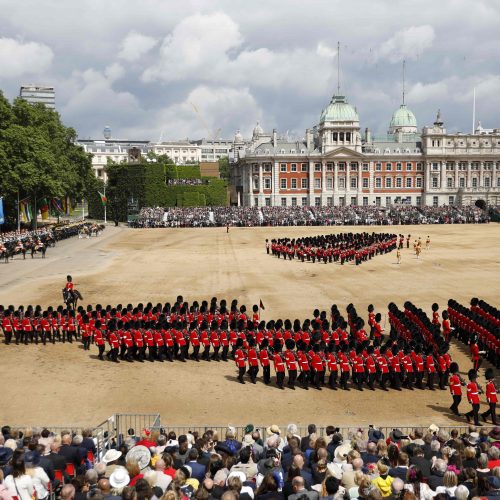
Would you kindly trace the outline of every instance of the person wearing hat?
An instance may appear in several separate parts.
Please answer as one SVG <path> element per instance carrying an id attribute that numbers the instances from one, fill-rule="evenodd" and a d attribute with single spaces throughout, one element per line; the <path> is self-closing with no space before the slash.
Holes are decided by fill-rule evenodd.
<path id="1" fill-rule="evenodd" d="M 106 465 L 106 477 L 110 477 L 114 470 L 119 466 L 117 462 L 122 455 L 121 451 L 114 449 L 109 449 L 105 454 L 102 460 Z"/>
<path id="2" fill-rule="evenodd" d="M 40 465 L 40 455 L 35 451 L 29 451 L 25 453 L 24 457 L 26 473 L 32 477 L 37 499 L 44 499 L 48 497 L 49 493 L 49 486 L 50 480 L 44 469 Z"/>
<path id="3" fill-rule="evenodd" d="M 263 377 L 265 385 L 269 385 L 271 381 L 270 368 L 270 354 L 268 349 L 269 345 L 269 340 L 265 337 L 260 344 L 259 357 L 260 363 L 262 367 L 263 371 Z"/>
<path id="4" fill-rule="evenodd" d="M 276 374 L 276 382 L 278 387 L 282 390 L 284 390 L 285 366 L 281 352 L 282 347 L 279 339 L 274 339 L 273 349 L 274 353 L 273 358 L 273 362 Z"/>
<path id="5" fill-rule="evenodd" d="M 259 369 L 259 360 L 256 348 L 256 342 L 254 336 L 248 335 L 247 343 L 249 347 L 247 352 L 248 362 L 248 372 L 252 383 L 255 384 Z"/>
<path id="6" fill-rule="evenodd" d="M 243 348 L 244 343 L 242 338 L 238 338 L 236 342 L 236 349 L 234 355 L 235 362 L 238 369 L 238 379 L 241 384 L 245 384 L 243 377 L 246 371 L 246 354 Z"/>
<path id="7" fill-rule="evenodd" d="M 126 468 L 122 467 L 117 467 L 110 476 L 109 481 L 111 487 L 116 489 L 120 491 L 126 486 L 130 483 L 130 477 Z"/>
<path id="8" fill-rule="evenodd" d="M 493 425 L 497 426 L 496 414 L 497 394 L 497 390 L 494 381 L 495 376 L 493 368 L 488 368 L 485 373 L 486 381 L 487 379 L 486 390 L 486 397 L 489 408 L 486 412 L 482 413 L 482 419 L 486 422 L 487 417 L 491 416 L 492 421 Z"/>
<path id="9" fill-rule="evenodd" d="M 455 415 L 460 416 L 458 409 L 460 403 L 462 398 L 462 392 L 461 385 L 462 387 L 462 382 L 458 373 L 459 368 L 457 362 L 452 362 L 449 370 L 451 375 L 449 379 L 449 384 L 450 392 L 452 396 L 453 400 L 453 404 L 451 405 L 450 409 Z"/>
<path id="10" fill-rule="evenodd" d="M 287 384 L 291 389 L 295 390 L 295 382 L 297 378 L 298 363 L 296 357 L 294 350 L 295 346 L 295 342 L 291 339 L 287 339 L 285 342 L 286 350 L 284 354 L 285 361 L 288 371 L 289 378 Z"/>
<path id="11" fill-rule="evenodd" d="M 479 410 L 480 406 L 479 393 L 479 388 L 476 381 L 477 379 L 477 373 L 474 369 L 470 369 L 468 373 L 468 377 L 470 382 L 467 385 L 467 398 L 472 407 L 471 411 L 470 411 L 465 414 L 466 419 L 469 423 L 472 416 L 474 419 L 474 424 L 477 426 L 483 426 L 479 422 Z"/>

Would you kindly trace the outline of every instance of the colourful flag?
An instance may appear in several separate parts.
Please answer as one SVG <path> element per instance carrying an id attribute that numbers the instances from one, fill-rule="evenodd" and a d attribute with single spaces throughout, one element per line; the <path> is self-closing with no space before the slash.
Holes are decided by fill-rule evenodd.
<path id="1" fill-rule="evenodd" d="M 260 300 L 259 307 L 260 309 L 265 310 L 264 304 L 263 304 L 262 300 Z"/>
<path id="2" fill-rule="evenodd" d="M 102 206 L 106 206 L 107 202 L 107 198 L 106 195 L 100 192 L 98 192 L 100 196 L 102 204 L 104 205 Z"/>
<path id="3" fill-rule="evenodd" d="M 56 198 L 52 198 L 51 201 L 53 207 L 60 215 L 63 211 L 62 204 L 60 199 Z"/>
<path id="4" fill-rule="evenodd" d="M 30 204 L 26 201 L 20 201 L 20 212 L 22 221 L 26 223 L 31 222 L 32 218 L 32 216 Z"/>
<path id="5" fill-rule="evenodd" d="M 40 211 L 41 212 L 42 220 L 48 220 L 49 218 L 49 206 L 46 199 L 45 198 L 41 200 Z"/>
<path id="6" fill-rule="evenodd" d="M 4 216 L 3 201 L 3 197 L 0 197 L 0 226 L 2 223 L 3 225 L 5 221 Z"/>

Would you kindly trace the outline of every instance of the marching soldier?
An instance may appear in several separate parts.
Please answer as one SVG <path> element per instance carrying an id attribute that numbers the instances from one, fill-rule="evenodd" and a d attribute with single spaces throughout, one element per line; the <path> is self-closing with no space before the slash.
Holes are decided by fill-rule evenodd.
<path id="1" fill-rule="evenodd" d="M 467 398 L 472 407 L 471 411 L 467 412 L 465 416 L 469 424 L 472 416 L 473 417 L 475 426 L 483 426 L 479 422 L 479 410 L 480 406 L 479 393 L 480 389 L 476 381 L 477 379 L 477 372 L 471 368 L 468 373 L 468 377 L 470 382 L 467 385 Z"/>
<path id="2" fill-rule="evenodd" d="M 268 349 L 269 343 L 268 339 L 264 338 L 260 345 L 259 357 L 260 363 L 263 369 L 263 377 L 265 385 L 269 385 L 271 381 L 270 368 L 270 358 Z"/>
<path id="3" fill-rule="evenodd" d="M 455 415 L 460 416 L 458 408 L 462 398 L 462 381 L 458 373 L 459 369 L 457 362 L 452 362 L 450 366 L 450 371 L 451 375 L 449 379 L 449 384 L 450 392 L 452 396 L 453 400 L 453 404 L 451 405 L 450 409 Z"/>
<path id="4" fill-rule="evenodd" d="M 295 342 L 291 339 L 286 339 L 285 342 L 286 350 L 284 354 L 284 357 L 288 372 L 289 377 L 287 385 L 292 389 L 295 390 L 295 382 L 297 378 L 297 373 L 298 365 L 297 360 L 295 354 L 293 350 L 295 347 Z"/>
<path id="5" fill-rule="evenodd" d="M 485 376 L 487 380 L 486 389 L 486 397 L 489 407 L 489 409 L 481 415 L 483 420 L 486 422 L 487 417 L 491 416 L 492 421 L 493 425 L 497 426 L 496 414 L 497 394 L 497 390 L 494 381 L 494 371 L 492 368 L 488 368 L 485 373 Z"/>
<path id="6" fill-rule="evenodd" d="M 248 360 L 248 366 L 249 364 L 248 370 L 251 381 L 254 384 L 256 384 L 256 379 L 259 369 L 259 361 L 256 348 L 256 342 L 254 338 L 249 334 L 247 341 L 249 347 L 247 352 Z"/>
<path id="7" fill-rule="evenodd" d="M 98 319 L 95 324 L 94 335 L 94 343 L 98 348 L 98 357 L 100 360 L 104 360 L 103 356 L 105 349 L 105 340 L 101 329 L 101 323 Z"/>
<path id="8" fill-rule="evenodd" d="M 273 344 L 273 349 L 274 353 L 273 357 L 273 361 L 276 374 L 276 380 L 277 384 L 280 389 L 284 390 L 285 366 L 281 353 L 282 346 L 280 340 L 276 339 Z"/>
<path id="9" fill-rule="evenodd" d="M 333 390 L 337 390 L 338 366 L 337 360 L 335 354 L 336 348 L 336 344 L 334 340 L 330 341 L 328 346 L 327 365 L 329 372 L 329 377 L 328 384 Z"/>
<path id="10" fill-rule="evenodd" d="M 234 357 L 236 365 L 238 368 L 238 379 L 241 384 L 245 384 L 243 377 L 246 371 L 246 354 L 243 348 L 243 339 L 238 338 L 236 342 L 236 348 Z"/>
<path id="11" fill-rule="evenodd" d="M 302 388 L 309 390 L 310 374 L 310 369 L 309 360 L 307 355 L 305 351 L 307 346 L 301 339 L 297 344 L 298 351 L 297 352 L 297 357 L 299 365 L 301 372 L 297 380 L 301 383 Z"/>

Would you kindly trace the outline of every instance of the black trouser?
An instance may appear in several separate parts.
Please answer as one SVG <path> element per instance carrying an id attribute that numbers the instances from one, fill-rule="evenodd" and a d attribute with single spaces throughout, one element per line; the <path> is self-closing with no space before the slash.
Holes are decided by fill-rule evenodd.
<path id="1" fill-rule="evenodd" d="M 191 355 L 191 359 L 196 360 L 194 361 L 199 361 L 199 356 L 200 346 L 198 345 L 194 346 L 193 347 L 193 352 Z"/>
<path id="2" fill-rule="evenodd" d="M 465 415 L 469 420 L 472 416 L 474 419 L 474 424 L 477 425 L 479 424 L 479 411 L 480 405 L 478 404 L 472 404 L 472 408 L 471 411 L 467 412 Z"/>
<path id="3" fill-rule="evenodd" d="M 228 361 L 228 359 L 229 345 L 223 345 L 222 348 L 222 354 L 221 358 L 224 362 Z"/>
<path id="4" fill-rule="evenodd" d="M 243 384 L 245 383 L 243 379 L 243 377 L 246 371 L 246 367 L 244 365 L 243 367 L 239 367 L 239 369 L 238 380 Z"/>
<path id="5" fill-rule="evenodd" d="M 407 389 L 413 390 L 414 378 L 414 373 L 412 372 L 407 372 L 406 375 L 406 381 L 405 381 Z"/>
<path id="6" fill-rule="evenodd" d="M 157 348 L 155 344 L 154 346 L 150 346 L 148 347 L 149 353 L 148 359 L 149 361 L 153 361 L 156 359 L 157 355 Z"/>
<path id="7" fill-rule="evenodd" d="M 111 354 L 111 360 L 118 363 L 119 362 L 118 359 L 119 349 L 117 346 L 116 348 L 112 348 L 110 352 Z"/>
<path id="8" fill-rule="evenodd" d="M 417 371 L 416 374 L 416 385 L 419 389 L 423 389 L 423 382 L 424 372 Z"/>
<path id="9" fill-rule="evenodd" d="M 266 385 L 270 383 L 271 379 L 270 369 L 270 365 L 266 365 L 268 366 L 263 366 L 263 376 L 264 382 Z"/>
<path id="10" fill-rule="evenodd" d="M 276 380 L 278 387 L 283 388 L 285 375 L 285 374 L 284 370 L 283 372 L 277 372 L 276 375 Z"/>
<path id="11" fill-rule="evenodd" d="M 204 350 L 202 355 L 202 359 L 208 361 L 210 361 L 210 345 L 208 345 L 204 347 Z"/>
<path id="12" fill-rule="evenodd" d="M 389 382 L 390 375 L 389 373 L 382 373 L 380 379 L 380 385 L 383 390 L 387 390 L 387 387 L 386 387 L 388 380 Z"/>
<path id="13" fill-rule="evenodd" d="M 120 359 L 123 360 L 125 359 L 125 355 L 127 348 L 125 344 L 121 344 L 120 347 Z M 86 342 L 86 338 L 83 339 L 84 348 L 85 350 Z"/>
<path id="14" fill-rule="evenodd" d="M 220 347 L 220 346 L 215 346 L 213 347 L 214 351 L 211 357 L 214 361 L 220 361 L 219 353 Z"/>
<path id="15" fill-rule="evenodd" d="M 88 350 L 90 349 L 90 345 L 91 337 L 89 336 L 87 337 L 83 337 L 83 346 L 84 350 Z"/>
<path id="16" fill-rule="evenodd" d="M 487 417 L 490 416 L 491 416 L 493 425 L 497 425 L 496 416 L 496 403 L 489 403 L 489 409 L 481 415 L 485 421 Z"/>
<path id="17" fill-rule="evenodd" d="M 392 386 L 397 390 L 401 390 L 401 377 L 400 372 L 393 372 L 392 375 Z"/>
<path id="18" fill-rule="evenodd" d="M 454 395 L 452 396 L 453 400 L 453 403 L 450 408 L 450 409 L 454 414 L 458 415 L 459 413 L 458 408 L 462 398 L 461 395 Z"/>
<path id="19" fill-rule="evenodd" d="M 16 330 L 14 335 L 15 335 L 16 344 L 18 345 L 20 341 L 22 344 L 22 339 L 23 339 L 22 335 L 22 331 L 18 330 Z"/>
<path id="20" fill-rule="evenodd" d="M 374 390 L 374 386 L 376 379 L 376 373 L 368 373 L 367 379 L 367 383 L 368 387 L 372 390 Z"/>
<path id="21" fill-rule="evenodd" d="M 288 382 L 287 386 L 288 385 L 293 388 L 295 387 L 295 382 L 297 378 L 297 370 L 289 370 L 288 374 L 289 374 Z"/>
<path id="22" fill-rule="evenodd" d="M 348 390 L 347 383 L 349 379 L 349 372 L 347 371 L 342 371 L 341 373 L 340 380 L 340 384 L 343 390 Z"/>
<path id="23" fill-rule="evenodd" d="M 335 371 L 331 372 L 330 373 L 329 378 L 329 382 L 328 382 L 330 387 L 335 390 L 337 389 L 337 383 L 338 373 Z"/>
<path id="24" fill-rule="evenodd" d="M 353 372 L 353 375 L 352 373 L 353 380 L 357 386 L 359 390 L 362 390 L 362 388 L 364 381 L 364 373 L 360 372 Z"/>
<path id="25" fill-rule="evenodd" d="M 103 356 L 105 349 L 105 345 L 103 344 L 98 346 L 98 350 L 99 354 L 98 355 L 99 359 L 103 360 Z"/>
<path id="26" fill-rule="evenodd" d="M 12 337 L 12 331 L 4 331 L 5 341 L 5 342 L 7 345 L 10 344 Z"/>
<path id="27" fill-rule="evenodd" d="M 256 383 L 256 379 L 259 369 L 259 367 L 257 366 L 250 366 L 248 371 L 249 373 L 250 378 L 252 382 L 252 383 Z"/>
<path id="28" fill-rule="evenodd" d="M 428 377 L 427 384 L 430 390 L 434 390 L 434 373 L 428 373 Z"/>
<path id="29" fill-rule="evenodd" d="M 439 387 L 441 390 L 445 390 L 446 388 L 446 372 L 439 372 Z"/>

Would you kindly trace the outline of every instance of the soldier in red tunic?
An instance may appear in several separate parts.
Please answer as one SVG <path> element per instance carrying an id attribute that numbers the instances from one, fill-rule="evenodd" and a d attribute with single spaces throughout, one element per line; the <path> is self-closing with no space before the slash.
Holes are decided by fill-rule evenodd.
<path id="1" fill-rule="evenodd" d="M 452 396 L 453 400 L 453 404 L 451 405 L 450 409 L 455 415 L 460 416 L 458 408 L 462 398 L 462 381 L 459 375 L 459 368 L 457 362 L 452 362 L 449 369 L 451 375 L 449 379 L 449 384 L 450 392 Z"/>
<path id="2" fill-rule="evenodd" d="M 269 385 L 271 380 L 270 371 L 270 355 L 268 350 L 269 342 L 267 338 L 264 338 L 261 342 L 260 346 L 259 357 L 260 363 L 263 369 L 263 377 L 265 385 Z"/>
<path id="3" fill-rule="evenodd" d="M 252 383 L 256 385 L 256 380 L 259 368 L 259 360 L 256 348 L 256 341 L 251 335 L 247 335 L 247 342 L 249 347 L 247 352 L 248 366 L 248 372 Z"/>
<path id="4" fill-rule="evenodd" d="M 235 362 L 238 369 L 238 379 L 241 384 L 245 384 L 243 377 L 246 371 L 246 354 L 243 348 L 243 339 L 238 338 L 236 342 L 236 348 L 234 356 Z"/>
<path id="5" fill-rule="evenodd" d="M 479 422 L 479 411 L 480 405 L 479 394 L 480 390 L 478 385 L 476 381 L 477 379 L 477 372 L 471 368 L 468 373 L 468 377 L 470 381 L 467 385 L 467 398 L 472 407 L 471 411 L 467 412 L 465 416 L 469 424 L 472 416 L 474 419 L 474 425 L 479 426 L 483 426 Z"/>
<path id="6" fill-rule="evenodd" d="M 100 360 L 104 360 L 103 356 L 105 349 L 105 341 L 101 328 L 101 323 L 98 319 L 95 324 L 94 335 L 94 343 L 98 348 L 98 357 Z"/>
<path id="7" fill-rule="evenodd" d="M 276 338 L 273 344 L 273 362 L 276 374 L 276 383 L 280 389 L 284 390 L 285 365 L 281 352 L 282 347 L 281 342 Z"/>
<path id="8" fill-rule="evenodd" d="M 298 364 L 296 356 L 294 350 L 295 346 L 295 342 L 290 338 L 285 340 L 286 352 L 285 350 L 284 357 L 288 372 L 289 377 L 287 385 L 292 389 L 295 390 L 295 382 L 297 378 Z"/>
<path id="9" fill-rule="evenodd" d="M 487 417 L 491 416 L 492 421 L 493 425 L 497 426 L 496 414 L 497 394 L 497 390 L 494 381 L 495 376 L 493 368 L 488 368 L 485 373 L 486 381 L 487 379 L 486 390 L 486 397 L 489 408 L 486 412 L 482 413 L 482 419 L 486 422 Z"/>

